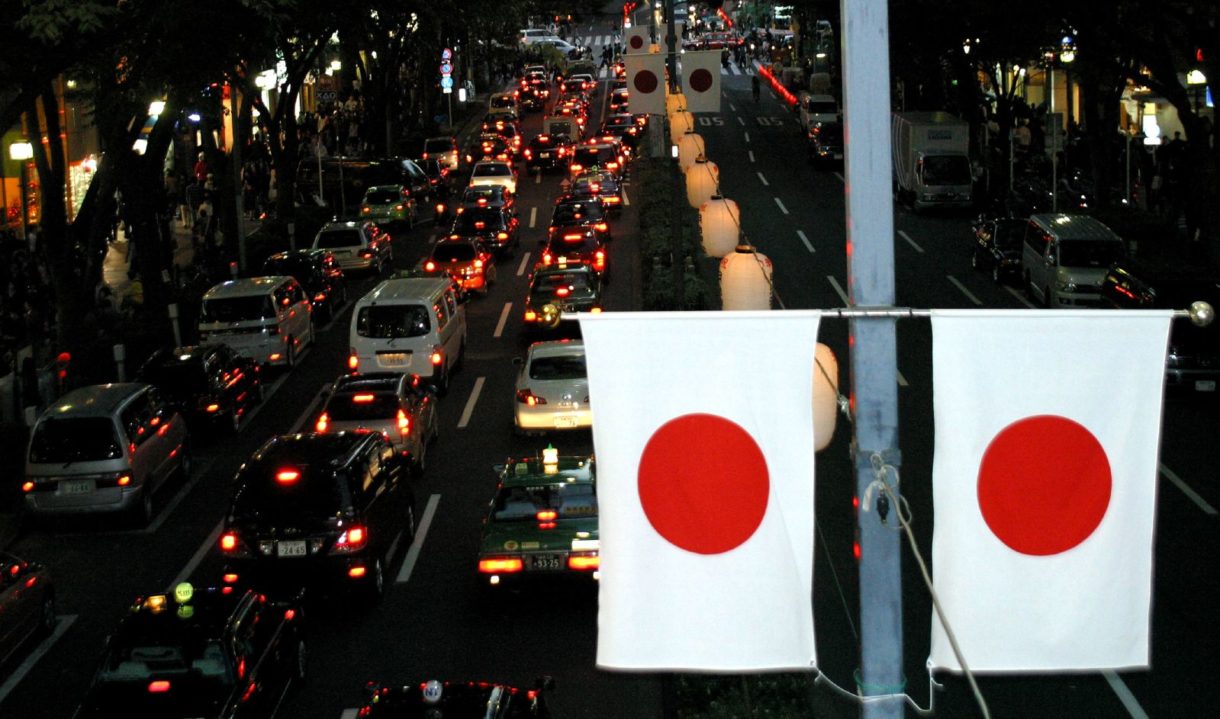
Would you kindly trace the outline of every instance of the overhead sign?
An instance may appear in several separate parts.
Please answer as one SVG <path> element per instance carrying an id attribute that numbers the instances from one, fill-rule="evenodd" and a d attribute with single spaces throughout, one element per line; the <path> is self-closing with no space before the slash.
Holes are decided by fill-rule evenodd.
<path id="1" fill-rule="evenodd" d="M 443 61 L 448 61 L 452 59 L 452 50 L 449 48 L 445 48 L 442 52 L 441 57 Z"/>
<path id="2" fill-rule="evenodd" d="M 453 80 L 451 76 L 453 70 L 452 59 L 453 52 L 449 47 L 442 50 L 441 57 L 442 62 L 440 66 L 441 78 L 441 87 L 444 94 L 452 94 Z"/>

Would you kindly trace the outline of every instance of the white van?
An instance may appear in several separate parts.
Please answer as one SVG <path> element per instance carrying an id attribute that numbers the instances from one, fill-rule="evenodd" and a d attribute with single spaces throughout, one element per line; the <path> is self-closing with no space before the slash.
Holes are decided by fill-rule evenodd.
<path id="1" fill-rule="evenodd" d="M 226 281 L 211 288 L 203 296 L 198 327 L 201 343 L 216 342 L 227 344 L 238 353 L 266 365 L 279 365 L 291 368 L 302 350 L 314 341 L 311 301 L 296 279 L 286 276 L 266 276 Z"/>
<path id="2" fill-rule="evenodd" d="M 840 110 L 837 100 L 830 94 L 814 94 L 801 92 L 799 96 L 799 121 L 803 129 L 807 131 L 818 124 L 840 122 Z"/>
<path id="3" fill-rule="evenodd" d="M 411 373 L 427 378 L 442 392 L 448 388 L 451 374 L 462 358 L 466 341 L 466 310 L 459 302 L 454 284 L 447 278 L 429 278 L 411 277 L 383 281 L 356 303 L 352 316 L 348 369 L 353 372 L 385 371 Z"/>
<path id="4" fill-rule="evenodd" d="M 1049 307 L 1102 306 L 1101 287 L 1110 266 L 1125 257 L 1125 245 L 1121 237 L 1092 216 L 1061 214 L 1034 214 L 1028 220 L 1022 250 L 1022 266 L 1024 283 L 1031 297 Z"/>

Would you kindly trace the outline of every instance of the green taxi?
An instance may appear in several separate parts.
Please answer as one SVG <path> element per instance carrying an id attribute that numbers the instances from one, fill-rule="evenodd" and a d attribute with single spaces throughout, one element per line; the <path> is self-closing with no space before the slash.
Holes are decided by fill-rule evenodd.
<path id="1" fill-rule="evenodd" d="M 410 188 L 404 185 L 379 185 L 367 188 L 361 204 L 361 219 L 390 224 L 395 223 L 406 225 L 408 229 L 412 229 L 418 216 L 417 200 L 412 196 Z"/>
<path id="2" fill-rule="evenodd" d="M 510 459 L 501 470 L 499 483 L 484 523 L 479 554 L 478 573 L 488 586 L 502 586 L 533 578 L 565 576 L 588 580 L 599 579 L 599 541 L 594 459 L 590 457 L 559 456 L 557 451 L 549 447 L 536 457 Z"/>

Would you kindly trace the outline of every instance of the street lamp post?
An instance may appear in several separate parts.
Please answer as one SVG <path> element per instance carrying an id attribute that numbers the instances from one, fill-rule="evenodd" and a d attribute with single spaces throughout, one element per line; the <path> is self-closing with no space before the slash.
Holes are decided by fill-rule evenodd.
<path id="1" fill-rule="evenodd" d="M 23 238 L 28 238 L 29 230 L 28 189 L 28 179 L 27 166 L 28 162 L 33 156 L 33 145 L 27 140 L 11 143 L 9 147 L 9 155 L 11 160 L 20 162 L 20 175 L 19 179 L 20 185 Z"/>

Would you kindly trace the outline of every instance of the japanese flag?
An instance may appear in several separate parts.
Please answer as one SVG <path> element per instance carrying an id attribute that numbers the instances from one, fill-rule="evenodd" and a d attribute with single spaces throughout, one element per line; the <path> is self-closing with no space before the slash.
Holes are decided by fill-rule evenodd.
<path id="1" fill-rule="evenodd" d="M 972 671 L 1033 672 L 1136 668 L 1148 666 L 1153 538 L 1163 380 L 1171 313 L 1164 311 L 1106 312 L 1095 310 L 1040 311 L 933 311 L 935 444 L 933 491 L 935 519 L 932 553 L 935 583 L 948 622 Z M 930 665 L 960 671 L 941 622 L 933 615 Z"/>
<path id="2" fill-rule="evenodd" d="M 663 114 L 665 110 L 665 86 L 664 55 L 649 53 L 645 54 L 627 54 L 625 61 L 628 84 L 629 111 L 634 114 Z"/>
<path id="3" fill-rule="evenodd" d="M 687 101 L 687 109 L 691 112 L 720 112 L 721 78 L 720 71 L 721 53 L 718 49 L 707 51 L 688 51 L 681 56 L 683 90 Z"/>
<path id="4" fill-rule="evenodd" d="M 647 25 L 637 25 L 628 29 L 624 37 L 625 54 L 643 53 L 647 53 L 650 45 L 649 29 Z"/>
<path id="5" fill-rule="evenodd" d="M 613 313 L 581 316 L 592 406 L 596 416 L 593 433 L 598 468 L 601 568 L 597 662 L 600 667 L 635 670 L 675 669 L 732 672 L 812 668 L 816 662 L 811 601 L 814 521 L 812 373 L 819 313 L 793 312 L 732 312 Z"/>

